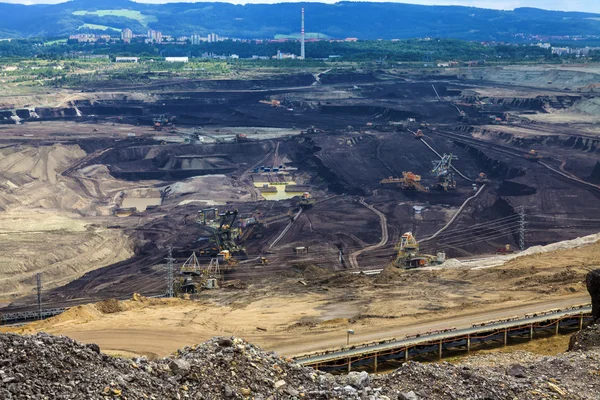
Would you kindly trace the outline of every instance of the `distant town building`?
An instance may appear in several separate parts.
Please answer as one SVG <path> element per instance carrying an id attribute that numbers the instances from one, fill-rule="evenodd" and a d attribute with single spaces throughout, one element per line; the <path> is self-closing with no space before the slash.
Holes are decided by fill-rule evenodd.
<path id="1" fill-rule="evenodd" d="M 238 59 L 240 58 L 239 55 L 235 54 L 231 54 L 230 57 L 232 59 Z"/>
<path id="2" fill-rule="evenodd" d="M 560 56 L 561 55 L 570 54 L 570 48 L 566 47 L 553 47 L 552 50 L 552 54 L 556 54 Z"/>
<path id="3" fill-rule="evenodd" d="M 79 55 L 78 58 L 81 59 L 108 59 L 110 58 L 109 55 L 95 54 L 87 54 L 83 55 Z"/>
<path id="4" fill-rule="evenodd" d="M 358 38 L 346 38 L 345 41 L 348 42 L 357 42 L 358 40 Z"/>
<path id="5" fill-rule="evenodd" d="M 131 43 L 131 39 L 133 38 L 133 34 L 131 30 L 127 28 L 126 28 L 121 31 L 121 40 L 125 43 Z"/>
<path id="6" fill-rule="evenodd" d="M 156 31 L 151 29 L 149 29 L 147 35 L 148 40 L 149 42 L 160 43 L 162 42 L 162 34 L 160 31 Z"/>
<path id="7" fill-rule="evenodd" d="M 78 34 L 74 35 L 70 35 L 68 40 L 76 40 L 80 43 L 94 43 L 101 39 L 107 41 L 107 43 L 111 39 L 110 35 L 105 35 L 85 34 Z"/>
<path id="8" fill-rule="evenodd" d="M 213 33 L 209 33 L 207 37 L 207 41 L 210 43 L 213 43 L 219 41 L 219 37 L 218 34 Z"/>
<path id="9" fill-rule="evenodd" d="M 200 36 L 201 35 L 194 34 L 193 36 L 192 34 L 190 40 L 192 45 L 199 45 L 201 42 L 207 40 Z"/>
<path id="10" fill-rule="evenodd" d="M 139 59 L 138 57 L 116 57 L 115 60 L 115 62 L 127 62 L 138 63 Z"/>
<path id="11" fill-rule="evenodd" d="M 189 61 L 189 57 L 165 57 L 165 61 L 168 62 L 181 62 L 186 63 Z"/>
<path id="12" fill-rule="evenodd" d="M 288 59 L 295 59 L 298 57 L 294 54 L 288 53 L 283 53 L 279 50 L 278 49 L 277 54 L 272 58 L 275 58 L 279 60 Z"/>

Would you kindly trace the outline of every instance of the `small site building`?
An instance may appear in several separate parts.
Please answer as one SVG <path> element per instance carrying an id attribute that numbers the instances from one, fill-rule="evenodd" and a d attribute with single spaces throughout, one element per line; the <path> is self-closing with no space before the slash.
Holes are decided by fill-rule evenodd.
<path id="1" fill-rule="evenodd" d="M 301 247 L 295 247 L 293 250 L 294 254 L 308 254 L 308 248 L 307 246 L 303 246 Z"/>
<path id="2" fill-rule="evenodd" d="M 116 57 L 115 60 L 115 62 L 126 62 L 137 63 L 139 62 L 139 58 L 137 57 Z"/>
<path id="3" fill-rule="evenodd" d="M 165 61 L 168 62 L 181 62 L 185 63 L 189 62 L 189 57 L 165 57 Z"/>

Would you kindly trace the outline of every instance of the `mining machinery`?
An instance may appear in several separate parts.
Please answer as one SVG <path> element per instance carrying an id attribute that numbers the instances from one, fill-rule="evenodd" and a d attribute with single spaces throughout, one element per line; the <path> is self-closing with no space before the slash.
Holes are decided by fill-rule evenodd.
<path id="1" fill-rule="evenodd" d="M 238 215 L 238 210 L 228 211 L 218 214 L 219 225 L 210 226 L 207 222 L 205 210 L 202 210 L 202 213 L 199 213 L 197 221 L 200 225 L 204 225 L 206 229 L 213 231 L 213 236 L 208 247 L 201 249 L 198 253 L 204 256 L 216 257 L 220 256 L 226 260 L 229 260 L 231 255 L 244 255 L 245 251 L 244 247 L 238 244 L 241 236 L 241 229 L 233 227 Z"/>
<path id="2" fill-rule="evenodd" d="M 393 265 L 399 268 L 410 269 L 423 267 L 436 264 L 442 264 L 445 260 L 445 253 L 441 251 L 435 256 L 421 253 L 419 249 L 419 244 L 412 232 L 406 232 L 401 237 L 395 248 L 397 255 Z"/>
<path id="3" fill-rule="evenodd" d="M 235 137 L 234 141 L 238 143 L 245 142 L 249 141 L 248 137 L 246 134 L 242 133 L 237 133 Z"/>
<path id="4" fill-rule="evenodd" d="M 239 235 L 239 230 L 233 226 L 238 216 L 238 211 L 237 209 L 233 211 L 228 211 L 219 214 L 220 224 L 216 230 L 215 241 L 220 251 L 226 250 L 231 254 L 241 254 L 245 253 L 245 249 L 236 243 L 237 238 Z"/>
<path id="5" fill-rule="evenodd" d="M 422 130 L 420 129 L 418 129 L 415 134 L 414 136 L 416 139 L 420 139 L 424 137 L 426 135 L 424 135 Z"/>
<path id="6" fill-rule="evenodd" d="M 175 117 L 173 116 L 170 117 L 165 114 L 161 114 L 160 116 L 153 119 L 153 125 L 155 130 L 160 131 L 166 126 L 172 126 L 175 120 Z"/>
<path id="7" fill-rule="evenodd" d="M 313 125 L 310 126 L 310 127 L 306 129 L 307 130 L 302 133 L 309 134 L 318 134 L 323 132 L 322 130 L 317 128 Z"/>
<path id="8" fill-rule="evenodd" d="M 487 175 L 483 172 L 481 172 L 475 180 L 479 183 L 489 183 L 490 181 L 490 180 Z"/>
<path id="9" fill-rule="evenodd" d="M 452 154 L 444 154 L 440 160 L 433 161 L 434 166 L 431 172 L 436 176 L 438 181 L 433 185 L 434 190 L 435 189 L 447 191 L 456 189 L 456 182 L 454 177 L 454 173 L 451 164 L 452 160 L 457 158 Z"/>
<path id="10" fill-rule="evenodd" d="M 304 192 L 299 201 L 298 202 L 299 207 L 306 209 L 311 208 L 315 203 L 315 199 L 311 196 L 309 192 Z"/>
<path id="11" fill-rule="evenodd" d="M 161 198 L 161 205 L 165 200 L 165 199 L 173 193 L 171 188 L 170 186 L 166 186 L 165 188 L 159 190 L 159 191 Z"/>
<path id="12" fill-rule="evenodd" d="M 180 270 L 181 279 L 179 286 L 179 292 L 190 294 L 198 293 L 202 289 L 211 289 L 218 288 L 223 279 L 222 270 L 221 265 L 218 258 L 213 258 L 207 267 L 203 268 L 200 265 L 195 253 L 193 253 L 182 266 Z M 225 263 L 226 269 L 230 267 Z"/>
<path id="13" fill-rule="evenodd" d="M 281 102 L 279 100 L 273 99 L 271 100 L 260 100 L 259 102 L 263 104 L 267 104 L 272 106 L 273 108 L 277 108 L 281 106 Z"/>
<path id="14" fill-rule="evenodd" d="M 399 187 L 404 190 L 414 190 L 422 192 L 428 192 L 428 188 L 424 187 L 420 182 L 422 177 L 411 172 L 402 172 L 403 177 L 401 178 L 390 177 L 386 179 L 381 180 L 379 183 L 383 185 L 388 184 L 395 184 Z"/>
<path id="15" fill-rule="evenodd" d="M 527 153 L 523 156 L 527 159 L 531 161 L 536 162 L 542 159 L 543 158 L 536 150 L 532 149 Z"/>

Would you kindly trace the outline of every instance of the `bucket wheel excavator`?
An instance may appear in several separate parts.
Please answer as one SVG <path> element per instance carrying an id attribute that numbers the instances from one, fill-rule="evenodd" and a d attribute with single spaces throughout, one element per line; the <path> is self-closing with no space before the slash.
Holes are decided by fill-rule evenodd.
<path id="1" fill-rule="evenodd" d="M 436 256 L 420 253 L 419 244 L 412 232 L 406 232 L 401 237 L 395 248 L 397 255 L 393 265 L 399 268 L 410 269 L 423 267 L 431 265 L 442 264 L 445 260 L 445 253 L 442 251 L 437 252 Z"/>
<path id="2" fill-rule="evenodd" d="M 391 184 L 395 184 L 403 190 L 413 191 L 428 192 L 428 188 L 427 188 L 420 183 L 422 177 L 413 173 L 409 171 L 408 172 L 404 171 L 402 174 L 402 178 L 391 177 L 381 180 L 380 184 L 384 185 Z"/>
<path id="3" fill-rule="evenodd" d="M 444 154 L 440 160 L 433 161 L 433 168 L 431 172 L 437 177 L 437 181 L 432 187 L 435 189 L 446 191 L 456 189 L 456 182 L 453 169 L 451 164 L 453 160 L 458 159 L 452 154 Z"/>

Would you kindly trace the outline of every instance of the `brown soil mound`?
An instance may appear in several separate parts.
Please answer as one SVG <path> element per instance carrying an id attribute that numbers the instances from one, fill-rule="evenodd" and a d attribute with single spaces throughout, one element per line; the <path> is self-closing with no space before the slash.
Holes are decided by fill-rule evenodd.
<path id="1" fill-rule="evenodd" d="M 101 312 L 104 314 L 109 314 L 118 312 L 123 311 L 123 309 L 120 302 L 116 299 L 107 299 L 105 300 L 100 302 L 96 304 L 96 308 Z"/>

